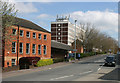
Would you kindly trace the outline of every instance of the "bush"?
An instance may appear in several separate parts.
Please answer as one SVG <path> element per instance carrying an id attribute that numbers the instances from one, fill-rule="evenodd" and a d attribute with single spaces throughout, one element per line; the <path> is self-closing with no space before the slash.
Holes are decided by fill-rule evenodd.
<path id="1" fill-rule="evenodd" d="M 71 57 L 70 60 L 75 60 L 75 58 L 73 57 Z"/>
<path id="2" fill-rule="evenodd" d="M 88 52 L 90 53 L 77 53 L 76 55 L 80 54 L 81 55 L 80 58 L 91 56 L 99 54 L 105 54 L 105 52 L 95 52 L 97 53 L 93 52 Z"/>
<path id="3" fill-rule="evenodd" d="M 54 58 L 53 61 L 53 63 L 56 63 L 66 61 L 62 58 Z"/>
<path id="4" fill-rule="evenodd" d="M 91 52 L 87 53 L 77 53 L 77 55 L 80 54 L 81 55 L 80 58 L 91 56 L 95 55 L 95 53 L 94 52 Z"/>
<path id="5" fill-rule="evenodd" d="M 43 60 L 39 60 L 37 63 L 38 68 L 39 67 L 47 65 L 49 65 L 53 64 L 53 59 L 41 59 Z"/>

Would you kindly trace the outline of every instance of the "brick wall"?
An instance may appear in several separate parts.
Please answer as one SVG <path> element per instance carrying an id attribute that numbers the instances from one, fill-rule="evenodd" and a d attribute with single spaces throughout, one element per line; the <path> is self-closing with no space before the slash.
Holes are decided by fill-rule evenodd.
<path id="1" fill-rule="evenodd" d="M 20 37 L 19 35 L 19 43 L 23 43 L 23 52 L 21 55 L 19 52 L 19 44 L 18 47 L 18 59 L 20 59 L 22 57 L 34 57 L 47 58 L 51 58 L 51 34 L 49 33 L 36 30 L 26 28 L 22 27 L 19 27 L 19 31 L 22 30 L 23 30 L 23 37 Z M 9 45 L 7 44 L 6 45 L 4 57 L 5 57 L 4 60 L 5 58 L 4 64 L 6 65 L 3 67 L 8 67 L 7 64 L 9 61 L 9 66 L 11 66 L 11 60 L 14 59 L 16 60 L 16 64 L 17 62 L 17 39 L 13 39 L 15 40 L 13 40 L 10 42 L 9 43 L 10 47 L 8 48 L 7 46 Z M 12 46 L 11 48 L 12 44 L 13 41 L 16 42 L 16 53 L 12 53 Z M 26 43 L 29 43 L 30 45 L 30 53 L 28 54 L 26 54 Z M 36 46 L 36 53 L 34 54 L 32 54 L 32 44 L 35 44 Z M 44 45 L 48 46 L 47 47 L 47 53 L 45 56 L 43 53 Z M 41 55 L 38 54 L 38 45 L 41 45 Z M 29 31 L 30 33 L 30 38 L 27 38 L 26 36 L 26 32 Z M 33 32 L 36 33 L 36 37 L 34 40 L 33 36 Z M 14 26 L 12 27 L 18 31 L 18 27 L 16 26 Z M 38 34 L 41 34 L 41 41 L 38 37 Z M 44 35 L 48 36 L 47 37 L 47 40 L 44 40 Z M 12 34 L 12 30 L 10 30 L 10 34 Z M 16 38 L 17 36 L 16 34 L 15 36 L 11 36 Z M 9 42 L 5 42 L 7 43 Z"/>

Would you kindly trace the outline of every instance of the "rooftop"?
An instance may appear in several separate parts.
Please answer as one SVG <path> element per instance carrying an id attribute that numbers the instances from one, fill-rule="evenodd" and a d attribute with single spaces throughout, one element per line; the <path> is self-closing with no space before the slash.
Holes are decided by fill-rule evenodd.
<path id="1" fill-rule="evenodd" d="M 66 50 L 73 50 L 72 47 L 66 44 L 55 41 L 56 40 L 51 40 L 51 46 L 52 48 L 56 48 Z"/>
<path id="2" fill-rule="evenodd" d="M 15 17 L 15 23 L 17 24 L 13 24 L 19 26 L 26 28 L 40 31 L 50 33 L 50 32 L 41 27 L 36 24 L 32 22 L 21 18 Z"/>

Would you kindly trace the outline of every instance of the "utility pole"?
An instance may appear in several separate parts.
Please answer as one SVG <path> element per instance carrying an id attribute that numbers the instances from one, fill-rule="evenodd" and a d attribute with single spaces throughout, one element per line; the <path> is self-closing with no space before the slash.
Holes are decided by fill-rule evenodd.
<path id="1" fill-rule="evenodd" d="M 76 58 L 76 24 L 77 20 L 75 20 L 75 39 L 74 37 L 75 41 L 75 60 Z"/>

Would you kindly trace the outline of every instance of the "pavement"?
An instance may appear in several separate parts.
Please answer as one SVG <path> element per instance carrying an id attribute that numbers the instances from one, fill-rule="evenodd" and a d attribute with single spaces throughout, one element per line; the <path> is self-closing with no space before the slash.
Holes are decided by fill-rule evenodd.
<path id="1" fill-rule="evenodd" d="M 16 71 L 3 72 L 2 74 L 2 78 L 6 78 L 14 76 L 22 75 L 35 72 L 47 70 L 54 68 L 64 67 L 65 66 L 70 64 L 72 63 L 66 62 L 58 62 L 60 63 L 56 63 L 54 64 L 41 67 L 35 67 L 31 69 L 15 70 Z"/>
<path id="2" fill-rule="evenodd" d="M 113 83 L 117 82 L 118 78 L 118 72 L 115 72 L 119 70 L 117 66 L 115 67 L 105 67 L 103 66 L 104 62 L 104 57 L 105 59 L 106 55 L 99 55 L 95 56 L 89 57 L 79 60 L 81 61 L 75 61 L 74 63 L 70 63 L 66 62 L 58 63 L 51 65 L 43 67 L 32 69 L 27 70 L 23 70 L 8 72 L 3 73 L 3 82 L 5 81 L 9 82 L 7 81 L 18 81 L 16 82 L 23 81 L 21 82 L 26 81 L 32 82 L 31 81 L 35 82 L 40 81 L 38 82 L 45 81 L 58 81 L 56 82 L 63 81 L 77 81 L 75 82 L 80 81 L 78 82 L 82 81 L 83 83 L 83 81 L 94 83 L 94 82 L 97 83 L 94 81 L 98 81 L 101 82 L 102 80 L 102 83 L 105 81 L 106 82 L 115 82 Z M 109 79 L 107 78 L 108 76 L 109 78 Z M 112 79 L 113 78 L 115 79 Z"/>

